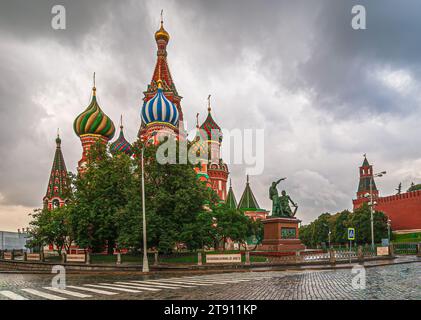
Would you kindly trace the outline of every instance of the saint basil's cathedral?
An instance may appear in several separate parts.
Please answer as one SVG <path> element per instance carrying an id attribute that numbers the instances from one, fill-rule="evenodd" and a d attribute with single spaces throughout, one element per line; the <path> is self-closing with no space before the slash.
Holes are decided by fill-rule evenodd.
<path id="1" fill-rule="evenodd" d="M 157 59 L 151 82 L 144 93 L 143 104 L 140 111 L 141 123 L 138 136 L 142 141 L 157 144 L 161 136 L 172 136 L 179 141 L 188 139 L 183 124 L 183 111 L 181 105 L 182 98 L 178 93 L 170 71 L 167 59 L 167 48 L 170 38 L 169 33 L 164 29 L 162 17 L 160 27 L 155 34 L 155 38 L 157 46 Z M 213 120 L 209 95 L 208 100 L 208 112 L 205 120 L 200 126 L 197 114 L 196 135 L 193 140 L 196 153 L 204 149 L 208 159 L 202 159 L 195 168 L 198 179 L 207 183 L 230 208 L 237 208 L 252 218 L 265 218 L 269 212 L 260 208 L 252 192 L 248 176 L 245 189 L 238 205 L 232 187 L 227 190 L 227 183 L 229 175 L 228 167 L 221 158 L 222 132 L 220 126 Z M 73 126 L 74 131 L 80 139 L 82 147 L 82 155 L 77 168 L 79 174 L 85 171 L 88 158 L 87 156 L 91 146 L 98 142 L 106 145 L 110 142 L 109 149 L 112 154 L 123 152 L 132 157 L 132 145 L 125 139 L 121 119 L 119 135 L 115 141 L 110 143 L 115 135 L 116 129 L 113 122 L 100 107 L 97 100 L 97 92 L 94 73 L 94 83 L 90 105 L 84 111 L 75 118 Z M 56 144 L 56 151 L 46 194 L 43 200 L 44 208 L 51 209 L 62 206 L 67 202 L 70 189 L 70 185 L 61 146 L 61 138 L 57 135 Z"/>

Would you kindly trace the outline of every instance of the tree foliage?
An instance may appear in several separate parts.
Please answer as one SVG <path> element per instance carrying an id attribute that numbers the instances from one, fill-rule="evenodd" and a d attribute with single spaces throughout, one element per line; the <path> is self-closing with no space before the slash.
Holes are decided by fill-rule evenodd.
<path id="1" fill-rule="evenodd" d="M 53 244 L 60 256 L 63 250 L 68 251 L 74 238 L 73 227 L 71 223 L 72 207 L 62 207 L 51 210 L 45 209 L 36 209 L 31 215 L 33 219 L 30 223 L 31 228 L 30 231 L 30 236 L 29 247 L 36 248 L 40 248 L 47 244 Z"/>
<path id="2" fill-rule="evenodd" d="M 329 234 L 329 229 L 331 232 L 331 243 L 344 244 L 348 242 L 347 229 L 350 227 L 355 228 L 356 234 L 355 242 L 360 244 L 371 243 L 371 215 L 369 206 L 365 203 L 363 206 L 351 212 L 347 210 L 331 215 L 327 213 L 321 215 L 314 221 L 307 225 L 302 226 L 300 229 L 300 238 L 308 247 L 315 247 L 323 242 L 328 244 Z M 374 220 L 374 230 L 375 242 L 380 242 L 382 238 L 387 238 L 387 217 L 381 212 L 375 211 L 373 216 Z"/>
<path id="3" fill-rule="evenodd" d="M 88 154 L 88 161 L 84 173 L 72 177 L 73 195 L 71 202 L 65 207 L 50 211 L 44 210 L 34 213 L 33 218 L 34 245 L 55 243 L 61 248 L 68 250 L 69 241 L 74 241 L 79 247 L 89 249 L 95 252 L 101 252 L 107 247 L 109 254 L 116 248 L 124 248 L 139 251 L 142 247 L 142 174 L 140 162 L 142 150 L 142 145 L 138 142 L 133 145 L 134 156 L 130 157 L 123 153 L 112 156 L 104 145 L 98 143 L 92 146 Z M 161 252 L 170 252 L 180 244 L 192 250 L 223 245 L 230 239 L 243 244 L 249 236 L 261 237 L 262 230 L 261 223 L 253 221 L 237 210 L 230 209 L 221 203 L 215 192 L 204 183 L 198 180 L 192 164 L 158 163 L 157 156 L 160 146 L 148 145 L 144 150 L 145 210 L 146 214 L 148 247 L 157 249 Z M 179 145 L 177 141 L 172 141 L 176 146 L 175 159 L 180 157 Z"/>

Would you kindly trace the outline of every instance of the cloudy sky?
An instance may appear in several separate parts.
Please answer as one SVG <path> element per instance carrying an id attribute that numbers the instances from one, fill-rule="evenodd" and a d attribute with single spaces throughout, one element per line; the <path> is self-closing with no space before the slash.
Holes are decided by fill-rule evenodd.
<path id="1" fill-rule="evenodd" d="M 389 172 L 377 182 L 382 195 L 392 194 L 399 183 L 406 189 L 412 181 L 421 183 L 421 150 L 419 146 L 421 111 L 421 82 L 420 1 L 414 0 L 391 1 L 386 0 L 266 1 L 249 0 L 193 1 L 114 1 L 100 0 L 44 1 L 0 0 L 0 230 L 13 230 L 27 226 L 29 212 L 42 205 L 54 153 L 56 130 L 60 128 L 63 150 L 68 170 L 74 171 L 81 154 L 81 143 L 72 130 L 73 119 L 89 104 L 93 71 L 97 73 L 97 91 L 101 107 L 117 124 L 120 114 L 124 115 L 125 133 L 129 140 L 134 141 L 140 124 L 139 112 L 143 91 L 151 78 L 156 58 L 156 44 L 153 36 L 159 25 L 160 10 L 164 9 L 165 27 L 172 37 L 168 46 L 168 60 L 178 91 L 183 97 L 182 106 L 189 128 L 193 127 L 197 111 L 205 118 L 207 94 L 212 93 L 213 116 L 222 127 L 228 129 L 264 129 L 264 172 L 249 179 L 261 207 L 270 208 L 267 186 L 276 178 L 288 176 L 282 186 L 300 206 L 298 215 L 306 224 L 323 212 L 335 212 L 351 207 L 358 183 L 358 168 L 365 152 L 377 170 Z M 367 29 L 356 31 L 351 28 L 351 10 L 354 4 L 364 4 L 367 11 Z M 246 165 L 230 165 L 235 194 L 239 200 L 244 187 Z M 66 30 L 53 30 L 51 9 L 57 3 L 66 7 Z"/>

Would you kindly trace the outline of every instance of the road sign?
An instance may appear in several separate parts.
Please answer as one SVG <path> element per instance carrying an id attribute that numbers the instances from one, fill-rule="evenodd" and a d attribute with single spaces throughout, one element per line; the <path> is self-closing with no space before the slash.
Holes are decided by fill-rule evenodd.
<path id="1" fill-rule="evenodd" d="M 355 229 L 353 228 L 348 228 L 348 240 L 355 240 Z"/>

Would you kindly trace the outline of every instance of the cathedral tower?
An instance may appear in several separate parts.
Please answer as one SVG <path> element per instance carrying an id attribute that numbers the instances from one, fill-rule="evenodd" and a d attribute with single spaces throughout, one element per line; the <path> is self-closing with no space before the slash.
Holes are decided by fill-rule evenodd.
<path id="1" fill-rule="evenodd" d="M 119 136 L 110 146 L 110 151 L 113 155 L 117 155 L 119 153 L 124 153 L 128 155 L 128 156 L 132 156 L 133 154 L 132 147 L 130 143 L 126 140 L 124 136 L 122 120 L 122 116 L 121 115 L 120 124 L 120 132 Z"/>
<path id="2" fill-rule="evenodd" d="M 210 94 L 208 97 L 208 114 L 206 119 L 200 127 L 200 132 L 204 135 L 203 139 L 208 147 L 208 167 L 207 169 L 210 180 L 211 186 L 222 201 L 226 201 L 227 189 L 226 187 L 229 174 L 228 167 L 221 158 L 221 154 L 220 150 L 223 136 L 221 129 L 217 123 L 214 120 L 211 114 Z"/>
<path id="3" fill-rule="evenodd" d="M 255 220 L 260 219 L 262 220 L 267 218 L 269 212 L 267 210 L 260 208 L 260 207 L 255 197 L 250 185 L 249 177 L 247 174 L 246 186 L 242 195 L 240 201 L 238 205 L 238 209 L 244 213 L 247 216 Z"/>
<path id="4" fill-rule="evenodd" d="M 138 135 L 143 141 L 150 141 L 152 137 L 155 144 L 160 135 L 172 135 L 178 138 L 186 136 L 182 125 L 183 119 L 182 109 L 180 104 L 182 97 L 179 96 L 170 72 L 167 60 L 167 47 L 170 37 L 168 32 L 163 27 L 162 11 L 160 28 L 155 34 L 155 38 L 157 46 L 157 59 L 151 82 L 144 93 L 144 103 L 141 109 L 141 113 L 142 123 Z M 182 127 L 182 132 L 179 132 L 179 127 Z"/>
<path id="5" fill-rule="evenodd" d="M 80 138 L 83 150 L 82 157 L 78 163 L 78 172 L 83 173 L 86 169 L 86 165 L 88 158 L 88 153 L 90 149 L 95 143 L 99 142 L 105 145 L 112 139 L 115 133 L 115 128 L 112 121 L 101 109 L 97 101 L 95 82 L 95 73 L 94 75 L 94 85 L 92 91 L 92 98 L 90 103 L 84 112 L 81 113 L 74 121 L 73 127 L 76 134 Z"/>
<path id="6" fill-rule="evenodd" d="M 230 185 L 226 200 L 226 205 L 231 209 L 237 209 L 238 204 L 231 184 L 231 179 L 230 181 Z"/>
<path id="7" fill-rule="evenodd" d="M 70 183 L 61 147 L 61 139 L 57 133 L 56 144 L 56 149 L 47 190 L 46 194 L 43 199 L 44 208 L 49 210 L 63 206 L 69 199 L 70 193 Z"/>

